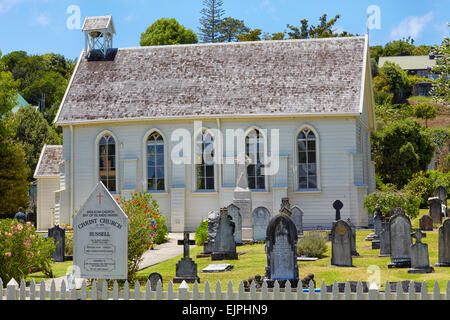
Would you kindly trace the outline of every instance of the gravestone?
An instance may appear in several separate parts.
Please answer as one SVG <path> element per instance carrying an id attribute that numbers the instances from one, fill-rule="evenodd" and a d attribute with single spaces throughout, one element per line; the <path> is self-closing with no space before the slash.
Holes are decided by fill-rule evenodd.
<path id="1" fill-rule="evenodd" d="M 55 263 L 56 262 L 64 262 L 65 250 L 65 229 L 63 229 L 58 226 L 54 226 L 53 228 L 48 229 L 48 237 L 53 238 L 56 245 L 56 247 L 54 253 L 52 253 L 52 257 Z"/>
<path id="2" fill-rule="evenodd" d="M 443 222 L 442 226 L 439 227 L 439 254 L 438 263 L 435 264 L 435 266 L 440 267 L 450 267 L 450 219 L 448 218 Z"/>
<path id="3" fill-rule="evenodd" d="M 339 200 L 336 200 L 333 204 L 333 208 L 334 208 L 336 212 L 335 213 L 335 221 L 341 220 L 341 216 L 340 211 L 343 207 L 343 203 Z"/>
<path id="4" fill-rule="evenodd" d="M 266 232 L 270 219 L 270 214 L 269 210 L 264 207 L 259 207 L 254 210 L 252 215 L 253 221 L 253 240 L 256 241 L 264 241 L 266 238 Z"/>
<path id="5" fill-rule="evenodd" d="M 390 234 L 391 256 L 391 261 L 388 265 L 388 268 L 407 268 L 411 267 L 411 247 L 412 243 L 411 236 L 412 231 L 411 228 L 411 223 L 409 217 L 407 217 L 403 209 L 398 208 L 394 211 L 394 215 L 390 219 L 389 224 Z"/>
<path id="6" fill-rule="evenodd" d="M 411 236 L 416 239 L 416 243 L 411 246 L 411 267 L 408 271 L 408 273 L 429 273 L 434 272 L 434 268 L 429 265 L 428 245 L 421 241 L 423 237 L 426 237 L 426 234 L 421 232 L 418 227 L 415 232 Z"/>
<path id="7" fill-rule="evenodd" d="M 419 222 L 420 230 L 425 231 L 433 231 L 433 220 L 431 216 L 427 215 L 423 215 L 420 219 Z"/>
<path id="8" fill-rule="evenodd" d="M 333 223 L 332 224 L 332 230 L 333 230 L 335 222 L 341 219 L 341 216 L 340 211 L 343 207 L 343 203 L 339 200 L 337 200 L 333 203 L 333 207 L 335 210 L 335 219 Z M 332 241 L 332 232 L 330 232 L 329 235 L 329 241 Z"/>
<path id="9" fill-rule="evenodd" d="M 232 218 L 232 220 L 235 224 L 234 238 L 236 244 L 242 244 L 242 221 L 240 213 L 240 209 L 235 205 L 231 204 L 227 207 L 228 213 Z"/>
<path id="10" fill-rule="evenodd" d="M 237 173 L 236 178 L 236 187 L 233 194 L 233 204 L 237 206 L 240 210 L 242 229 L 242 239 L 248 241 L 248 240 L 252 241 L 254 239 L 253 230 L 252 211 L 252 207 L 251 192 L 248 186 L 248 177 L 247 166 L 251 163 L 251 159 L 244 152 L 238 155 L 235 161 Z"/>
<path id="11" fill-rule="evenodd" d="M 296 226 L 297 230 L 298 236 L 303 236 L 303 213 L 299 208 L 294 206 L 291 210 L 292 213 L 291 218 Z"/>
<path id="12" fill-rule="evenodd" d="M 267 264 L 265 272 L 265 278 L 269 287 L 273 287 L 275 280 L 280 284 L 280 287 L 285 287 L 286 281 L 290 281 L 292 287 L 297 287 L 299 279 L 297 259 L 297 241 L 298 239 L 297 230 L 293 221 L 288 215 L 280 213 L 275 216 L 271 219 L 267 228 L 267 232 L 265 249 L 267 257 Z"/>
<path id="13" fill-rule="evenodd" d="M 211 264 L 206 267 L 207 268 L 202 269 L 201 273 L 202 272 L 207 273 L 211 273 L 224 272 L 232 269 L 233 267 L 233 265 L 229 264 Z"/>
<path id="14" fill-rule="evenodd" d="M 356 249 L 356 228 L 355 226 L 351 221 L 349 217 L 347 220 L 347 222 L 351 229 L 352 233 L 352 243 L 351 241 L 352 247 L 352 256 L 359 256 L 359 254 Z"/>
<path id="15" fill-rule="evenodd" d="M 162 274 L 156 273 L 158 272 L 154 272 L 149 275 L 148 279 L 150 282 L 151 291 L 156 291 L 157 285 L 159 280 L 160 281 L 162 286 L 163 279 L 161 275 Z"/>
<path id="16" fill-rule="evenodd" d="M 287 197 L 285 197 L 281 199 L 280 211 L 282 211 L 283 208 L 286 208 L 291 211 L 291 206 L 289 200 L 289 198 Z"/>
<path id="17" fill-rule="evenodd" d="M 207 221 L 208 219 L 207 236 L 207 240 L 205 241 L 202 254 L 211 254 L 214 249 L 214 241 L 217 229 L 217 227 L 219 219 L 219 213 L 214 211 L 211 211 L 208 216 Z"/>
<path id="18" fill-rule="evenodd" d="M 73 248 L 74 254 L 74 265 L 80 267 L 80 277 L 92 279 L 127 279 L 128 263 L 128 217 L 116 202 L 102 182 L 100 181 L 90 194 L 86 201 L 74 217 L 74 244 Z"/>
<path id="19" fill-rule="evenodd" d="M 185 280 L 188 283 L 200 282 L 200 278 L 197 275 L 197 265 L 189 256 L 189 245 L 195 245 L 195 241 L 189 239 L 189 232 L 184 232 L 183 240 L 178 240 L 178 245 L 183 245 L 183 257 L 176 265 L 176 275 L 172 282 L 176 283 L 180 283 Z"/>
<path id="20" fill-rule="evenodd" d="M 389 225 L 389 221 L 386 221 L 382 223 L 382 228 L 380 234 L 380 252 L 379 257 L 386 257 L 390 256 L 391 251 L 390 238 Z"/>
<path id="21" fill-rule="evenodd" d="M 441 199 L 438 198 L 440 197 L 432 197 L 428 199 L 428 201 L 430 205 L 429 214 L 432 218 L 433 219 L 433 223 L 437 224 L 441 224 L 442 222 L 442 203 Z"/>
<path id="22" fill-rule="evenodd" d="M 236 251 L 236 244 L 234 238 L 235 224 L 232 219 L 228 212 L 227 208 L 222 208 L 220 211 L 219 221 L 216 234 L 214 245 L 214 250 L 211 256 L 212 260 L 238 260 L 238 255 Z"/>
<path id="23" fill-rule="evenodd" d="M 332 237 L 332 250 L 331 265 L 335 266 L 344 267 L 353 267 L 352 260 L 352 232 L 351 228 L 348 223 L 342 220 L 338 220 L 333 224 L 333 228 L 331 233 Z"/>
<path id="24" fill-rule="evenodd" d="M 441 208 L 442 216 L 447 217 L 447 197 L 448 195 L 446 190 L 443 186 L 439 186 L 435 189 L 434 194 L 434 196 L 439 198 L 441 201 Z"/>
<path id="25" fill-rule="evenodd" d="M 373 216 L 374 226 L 374 235 L 372 239 L 372 249 L 380 249 L 380 234 L 382 230 L 383 218 L 379 205 L 377 205 L 374 212 L 374 218 Z"/>

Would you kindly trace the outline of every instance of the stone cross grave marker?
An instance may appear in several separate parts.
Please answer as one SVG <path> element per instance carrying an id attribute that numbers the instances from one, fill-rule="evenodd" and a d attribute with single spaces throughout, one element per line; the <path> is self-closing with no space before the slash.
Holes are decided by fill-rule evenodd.
<path id="1" fill-rule="evenodd" d="M 421 232 L 419 228 L 416 228 L 415 232 L 411 236 L 416 239 L 416 243 L 411 246 L 411 267 L 408 271 L 408 273 L 429 273 L 434 272 L 434 268 L 429 265 L 428 245 L 422 242 L 422 238 L 427 236 L 426 234 Z"/>
<path id="2" fill-rule="evenodd" d="M 214 250 L 211 256 L 212 260 L 238 260 L 238 255 L 236 251 L 236 245 L 234 237 L 235 228 L 235 224 L 232 219 L 228 212 L 227 208 L 222 208 L 220 211 L 219 221 L 216 234 L 214 246 Z"/>
<path id="3" fill-rule="evenodd" d="M 411 247 L 412 243 L 411 236 L 412 231 L 411 228 L 411 223 L 409 217 L 406 216 L 403 209 L 398 208 L 394 212 L 396 213 L 390 218 L 389 225 L 390 233 L 391 255 L 391 261 L 388 265 L 388 268 L 409 268 L 411 265 Z"/>
<path id="4" fill-rule="evenodd" d="M 286 281 L 290 281 L 292 287 L 297 287 L 299 279 L 297 259 L 297 238 L 298 240 L 297 230 L 293 221 L 288 215 L 281 213 L 271 219 L 267 228 L 266 243 L 267 266 L 266 267 L 265 276 L 268 286 L 272 287 L 276 279 L 279 283 L 281 287 L 285 287 Z"/>
<path id="5" fill-rule="evenodd" d="M 80 267 L 80 277 L 94 279 L 127 279 L 128 263 L 128 218 L 104 185 L 100 180 L 74 218 L 74 266 Z"/>
<path id="6" fill-rule="evenodd" d="M 52 257 L 54 260 L 54 262 L 64 262 L 65 248 L 65 229 L 58 227 L 60 226 L 55 226 L 52 228 L 48 229 L 48 237 L 53 238 L 55 242 L 56 246 L 55 251 L 56 252 L 52 253 Z"/>
<path id="7" fill-rule="evenodd" d="M 183 280 L 189 283 L 200 282 L 200 278 L 197 275 L 197 264 L 190 258 L 189 253 L 189 245 L 195 245 L 195 240 L 189 240 L 189 232 L 184 232 L 183 240 L 178 240 L 178 245 L 183 245 L 183 257 L 176 265 L 176 275 L 172 282 L 177 283 L 181 283 Z"/>
<path id="8" fill-rule="evenodd" d="M 433 220 L 431 216 L 427 215 L 423 215 L 420 219 L 419 222 L 420 230 L 425 231 L 433 231 Z"/>
<path id="9" fill-rule="evenodd" d="M 335 221 L 341 220 L 341 216 L 340 211 L 343 207 L 343 203 L 339 200 L 337 200 L 333 203 L 333 207 L 336 211 L 335 216 Z"/>
<path id="10" fill-rule="evenodd" d="M 335 266 L 344 267 L 353 267 L 352 260 L 352 232 L 351 228 L 348 223 L 342 220 L 339 220 L 334 223 L 332 231 L 332 250 L 331 265 Z"/>
<path id="11" fill-rule="evenodd" d="M 450 220 L 448 217 L 439 228 L 439 254 L 438 263 L 435 264 L 435 266 L 440 267 L 450 267 Z"/>

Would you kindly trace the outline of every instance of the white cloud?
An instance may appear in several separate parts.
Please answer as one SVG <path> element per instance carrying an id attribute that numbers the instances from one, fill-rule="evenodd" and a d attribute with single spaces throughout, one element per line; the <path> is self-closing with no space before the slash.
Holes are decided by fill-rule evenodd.
<path id="1" fill-rule="evenodd" d="M 403 20 L 395 28 L 391 30 L 390 37 L 394 40 L 398 40 L 402 38 L 406 38 L 410 37 L 416 40 L 420 38 L 424 30 L 433 20 L 434 16 L 434 12 L 430 12 L 422 16 L 411 16 L 407 17 Z"/>
<path id="2" fill-rule="evenodd" d="M 0 14 L 8 12 L 11 8 L 18 4 L 22 2 L 24 0 L 0 0 Z"/>
<path id="3" fill-rule="evenodd" d="M 47 26 L 50 22 L 50 18 L 46 15 L 42 13 L 36 18 L 36 22 L 42 26 Z"/>

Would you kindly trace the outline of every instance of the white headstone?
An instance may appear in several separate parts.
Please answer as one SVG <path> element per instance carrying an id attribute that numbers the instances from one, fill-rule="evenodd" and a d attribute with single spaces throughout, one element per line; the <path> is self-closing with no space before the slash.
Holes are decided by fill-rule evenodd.
<path id="1" fill-rule="evenodd" d="M 74 265 L 80 268 L 80 278 L 105 279 L 127 279 L 128 231 L 128 218 L 103 184 L 99 182 L 77 214 L 74 219 Z"/>

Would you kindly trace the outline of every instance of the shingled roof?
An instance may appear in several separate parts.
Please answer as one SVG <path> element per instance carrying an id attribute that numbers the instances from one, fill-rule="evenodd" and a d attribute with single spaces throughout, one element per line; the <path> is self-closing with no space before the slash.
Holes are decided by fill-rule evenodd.
<path id="1" fill-rule="evenodd" d="M 86 17 L 83 24 L 82 31 L 87 31 L 103 29 L 107 29 L 110 25 L 112 22 L 112 16 L 110 15 L 108 16 L 107 16 Z"/>
<path id="2" fill-rule="evenodd" d="M 143 47 L 118 49 L 113 61 L 87 61 L 82 54 L 58 113 L 55 123 L 59 125 L 97 121 L 108 121 L 168 118 L 225 117 L 274 115 L 331 114 L 355 114 L 361 112 L 361 93 L 367 56 L 367 37 L 362 37 L 339 38 L 206 44 Z"/>
<path id="3" fill-rule="evenodd" d="M 43 149 L 42 149 L 38 164 L 35 170 L 34 178 L 45 177 L 54 177 L 59 175 L 60 171 L 59 167 L 60 163 L 63 159 L 62 153 L 63 149 L 62 145 L 44 145 Z"/>

